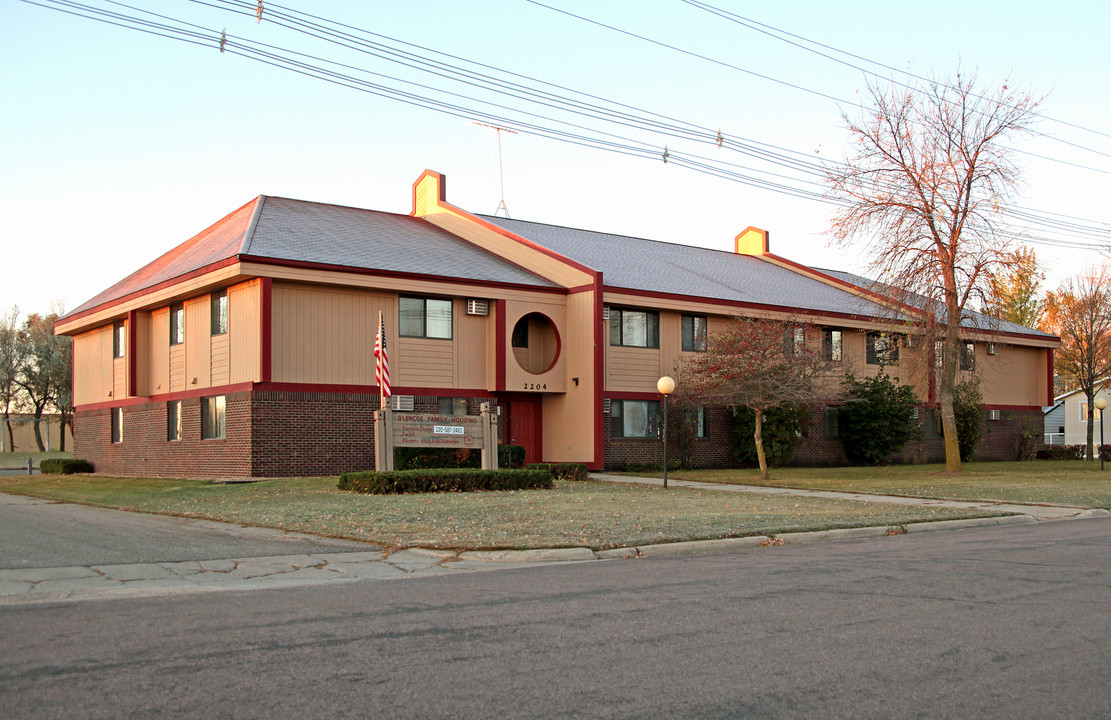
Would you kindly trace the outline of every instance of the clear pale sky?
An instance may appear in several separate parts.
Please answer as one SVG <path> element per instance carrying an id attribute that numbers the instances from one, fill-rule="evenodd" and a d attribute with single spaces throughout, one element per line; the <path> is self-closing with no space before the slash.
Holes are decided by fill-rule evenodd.
<path id="1" fill-rule="evenodd" d="M 0 310 L 45 311 L 57 300 L 70 310 L 261 193 L 407 214 L 413 182 L 426 167 L 448 176 L 448 201 L 472 212 L 493 214 L 500 199 L 495 131 L 454 118 L 297 75 L 217 50 L 190 45 L 85 20 L 14 0 L 0 0 L 0 246 Z M 712 128 L 820 157 L 842 159 L 845 137 L 838 103 L 615 33 L 522 0 L 398 2 L 284 1 L 292 8 Z M 1046 97 L 1043 114 L 1110 134 L 1111 4 L 1103 0 L 1053 3 L 940 0 L 926 5 L 865 1 L 757 3 L 717 0 L 712 5 L 896 68 L 927 76 L 974 68 L 985 83 L 1009 82 Z M 635 159 L 520 134 L 503 136 L 505 203 L 514 218 L 724 249 L 750 224 L 770 231 L 773 251 L 804 264 L 860 271 L 866 265 L 857 249 L 829 247 L 825 237 L 829 206 L 710 177 L 657 160 Z M 675 0 L 549 0 L 556 7 L 851 102 L 863 97 L 863 75 Z M 1098 172 L 1022 156 L 1028 182 L 1018 205 L 1111 224 L 1111 138 L 1043 120 L 1037 129 L 1085 150 L 1038 136 L 1020 144 L 1024 150 L 1095 168 Z M 275 26 L 182 0 L 132 0 L 138 6 L 229 34 L 354 63 L 377 72 L 402 74 L 395 65 L 323 45 Z M 1098 252 L 1033 245 L 1050 273 L 1049 285 L 1103 259 Z M 662 138 L 673 152 L 688 147 Z M 712 157 L 717 148 L 689 147 Z M 752 164 L 735 153 L 729 161 Z"/>

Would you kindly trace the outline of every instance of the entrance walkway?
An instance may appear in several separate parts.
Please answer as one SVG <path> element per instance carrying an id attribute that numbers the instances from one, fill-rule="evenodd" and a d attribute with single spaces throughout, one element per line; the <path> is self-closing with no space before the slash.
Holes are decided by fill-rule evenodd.
<path id="1" fill-rule="evenodd" d="M 798 489 L 677 480 L 669 478 L 668 487 L 676 487 L 785 496 L 802 496 L 806 497 L 876 502 L 910 506 L 955 508 L 962 509 L 986 509 L 1030 515 L 1039 520 L 1062 519 L 1106 514 L 1106 511 L 1096 511 L 1075 506 L 1040 504 L 1026 504 L 1003 501 L 960 501 L 865 493 Z M 662 478 L 623 476 L 600 473 L 591 473 L 590 478 L 607 482 L 653 485 L 662 485 Z"/>

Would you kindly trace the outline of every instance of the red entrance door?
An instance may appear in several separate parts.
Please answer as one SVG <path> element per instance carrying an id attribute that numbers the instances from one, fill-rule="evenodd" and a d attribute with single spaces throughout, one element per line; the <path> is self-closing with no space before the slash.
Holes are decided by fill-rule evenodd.
<path id="1" fill-rule="evenodd" d="M 506 443 L 525 447 L 525 463 L 541 462 L 540 429 L 539 425 L 540 411 L 539 402 L 535 400 L 512 400 L 509 404 L 508 415 L 506 425 Z"/>

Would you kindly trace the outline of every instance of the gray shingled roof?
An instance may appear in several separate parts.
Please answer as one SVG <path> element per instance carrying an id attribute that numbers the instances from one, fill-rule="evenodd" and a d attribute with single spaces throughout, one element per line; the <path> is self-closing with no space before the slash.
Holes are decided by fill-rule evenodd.
<path id="1" fill-rule="evenodd" d="M 961 322 L 962 327 L 993 332 L 1013 333 L 1041 337 L 1048 339 L 1057 339 L 1054 335 L 1005 320 L 993 317 L 977 312 L 969 311 L 967 316 Z M 858 286 L 875 290 L 882 293 L 886 290 L 882 284 L 868 278 L 844 271 L 821 269 L 822 272 Z M 916 296 L 917 302 L 911 304 L 926 306 L 925 297 Z M 939 315 L 943 314 L 939 308 Z"/>
<path id="2" fill-rule="evenodd" d="M 273 197 L 261 196 L 146 265 L 67 314 L 72 316 L 172 280 L 218 262 L 242 256 L 373 270 L 542 287 L 558 287 L 553 283 L 503 260 L 419 218 L 390 213 Z M 254 226 L 249 222 L 257 214 Z"/>
<path id="3" fill-rule="evenodd" d="M 257 224 L 244 245 L 242 255 L 443 277 L 547 287 L 556 287 L 553 283 L 505 261 L 419 218 L 397 214 L 265 196 Z"/>
<path id="4" fill-rule="evenodd" d="M 870 317 L 892 317 L 892 311 L 861 297 L 756 257 L 716 250 L 489 216 L 482 216 L 485 220 L 603 273 L 603 281 L 606 286 L 730 301 Z"/>

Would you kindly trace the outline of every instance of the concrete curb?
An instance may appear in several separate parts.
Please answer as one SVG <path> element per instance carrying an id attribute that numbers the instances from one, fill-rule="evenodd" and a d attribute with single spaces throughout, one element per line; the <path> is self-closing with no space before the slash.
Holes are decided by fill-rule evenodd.
<path id="1" fill-rule="evenodd" d="M 815 531 L 808 531 L 788 533 L 777 533 L 772 537 L 776 540 L 781 540 L 782 544 L 791 545 L 807 544 L 819 542 L 853 540 L 874 538 L 905 534 L 903 526 L 874 526 L 870 527 L 846 528 Z"/>
<path id="2" fill-rule="evenodd" d="M 568 548 L 519 550 L 485 551 L 464 551 L 459 554 L 459 559 L 486 562 L 563 562 L 593 560 L 597 559 L 594 551 L 585 547 Z"/>
<path id="3" fill-rule="evenodd" d="M 1007 516 L 926 522 L 922 523 L 909 523 L 903 526 L 907 533 L 914 533 L 999 525 L 1021 524 L 1039 522 L 1033 515 L 1013 515 Z"/>
<path id="4" fill-rule="evenodd" d="M 746 548 L 759 547 L 770 542 L 771 538 L 762 535 L 736 538 L 728 538 L 708 540 L 679 542 L 644 546 L 637 546 L 635 549 L 640 557 L 655 557 L 726 551 Z"/>

